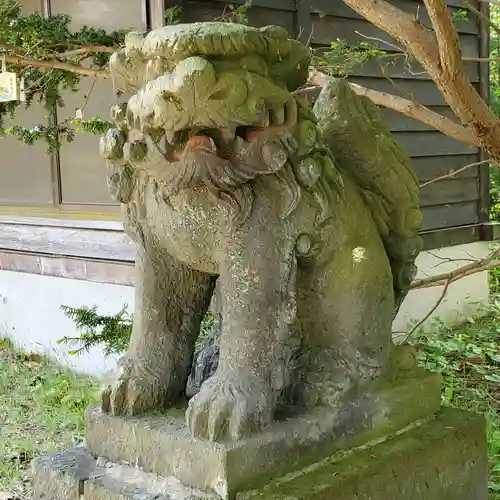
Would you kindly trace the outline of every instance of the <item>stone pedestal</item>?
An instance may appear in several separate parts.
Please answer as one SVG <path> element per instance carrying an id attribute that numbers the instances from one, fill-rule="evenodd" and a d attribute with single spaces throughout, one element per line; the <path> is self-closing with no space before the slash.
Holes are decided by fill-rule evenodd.
<path id="1" fill-rule="evenodd" d="M 185 426 L 183 410 L 172 410 L 166 415 L 131 418 L 111 417 L 94 407 L 86 411 L 86 446 L 41 458 L 34 462 L 34 500 L 78 500 L 83 493 L 86 500 L 136 500 L 202 498 L 252 500 L 256 498 L 318 498 L 388 500 L 394 499 L 437 500 L 487 500 L 487 469 L 485 423 L 482 417 L 449 410 L 440 411 L 440 376 L 420 371 L 417 376 L 395 382 L 382 382 L 371 395 L 363 395 L 339 412 L 325 407 L 305 412 L 283 408 L 279 419 L 267 432 L 237 443 L 214 443 L 193 439 Z"/>

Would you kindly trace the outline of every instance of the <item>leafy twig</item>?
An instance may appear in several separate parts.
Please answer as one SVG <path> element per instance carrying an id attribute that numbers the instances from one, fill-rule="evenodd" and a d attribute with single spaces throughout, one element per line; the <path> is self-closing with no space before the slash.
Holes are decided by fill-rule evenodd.
<path id="1" fill-rule="evenodd" d="M 23 66 L 37 68 L 41 68 L 51 70 L 61 70 L 84 76 L 92 76 L 98 78 L 109 78 L 110 75 L 109 71 L 100 69 L 93 69 L 84 67 L 69 63 L 61 62 L 53 60 L 52 61 L 44 60 L 32 59 L 10 55 L 6 55 L 5 58 L 6 62 L 19 66 Z"/>

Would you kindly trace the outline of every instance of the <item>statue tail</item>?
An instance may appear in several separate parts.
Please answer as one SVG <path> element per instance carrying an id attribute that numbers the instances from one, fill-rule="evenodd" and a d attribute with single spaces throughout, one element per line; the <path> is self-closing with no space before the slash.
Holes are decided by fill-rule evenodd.
<path id="1" fill-rule="evenodd" d="M 324 139 L 330 148 L 337 168 L 353 179 L 372 215 L 382 239 L 390 261 L 393 275 L 395 295 L 395 316 L 408 292 L 410 285 L 416 274 L 415 260 L 422 247 L 422 241 L 418 235 L 422 222 L 422 214 L 419 208 L 419 186 L 409 158 L 401 147 L 397 145 L 391 135 L 382 113 L 376 105 L 367 98 L 356 94 L 351 88 L 347 81 L 330 78 L 324 85 L 314 107 L 315 114 Z"/>

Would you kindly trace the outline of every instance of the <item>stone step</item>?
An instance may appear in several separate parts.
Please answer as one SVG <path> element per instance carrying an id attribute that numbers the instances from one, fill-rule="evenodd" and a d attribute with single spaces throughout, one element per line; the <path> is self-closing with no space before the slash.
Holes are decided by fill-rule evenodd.
<path id="1" fill-rule="evenodd" d="M 95 459 L 85 447 L 80 447 L 53 454 L 34 460 L 33 465 L 34 500 L 92 500 L 217 500 L 216 496 L 203 493 L 184 486 L 177 478 L 160 476 L 150 473 L 146 473 L 135 467 L 128 465 L 112 463 L 101 458 Z"/>
<path id="2" fill-rule="evenodd" d="M 430 417 L 440 411 L 441 391 L 440 375 L 419 370 L 407 378 L 384 381 L 370 394 L 339 408 L 317 408 L 298 414 L 285 414 L 266 431 L 239 442 L 214 443 L 193 438 L 185 423 L 183 410 L 173 410 L 164 415 L 128 418 L 114 417 L 102 412 L 98 407 L 89 408 L 86 413 L 86 439 L 90 450 L 96 456 L 105 456 L 114 463 L 123 460 L 137 464 L 145 471 L 178 478 L 185 484 L 203 491 L 211 491 L 226 500 L 234 497 L 235 492 L 252 488 L 282 474 L 299 469 L 307 464 L 341 450 L 345 450 L 401 430 L 416 421 Z"/>

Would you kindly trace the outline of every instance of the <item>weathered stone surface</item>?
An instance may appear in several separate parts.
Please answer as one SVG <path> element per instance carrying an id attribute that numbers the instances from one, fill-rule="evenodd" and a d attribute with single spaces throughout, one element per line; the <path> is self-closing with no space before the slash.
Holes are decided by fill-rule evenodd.
<path id="1" fill-rule="evenodd" d="M 395 382 L 385 381 L 371 397 L 361 397 L 339 411 L 326 407 L 313 409 L 297 415 L 284 411 L 270 428 L 245 440 L 214 443 L 192 437 L 186 424 L 182 410 L 171 411 L 165 415 L 136 418 L 111 416 L 96 407 L 89 408 L 86 413 L 86 437 L 89 448 L 94 455 L 103 455 L 113 461 L 123 459 L 137 464 L 146 471 L 175 476 L 185 484 L 206 491 L 212 491 L 226 499 L 238 490 L 252 484 L 261 483 L 277 474 L 295 470 L 320 457 L 327 456 L 339 449 L 346 449 L 399 430 L 420 419 L 428 417 L 439 411 L 440 403 L 440 375 L 420 372 L 405 380 Z"/>
<path id="2" fill-rule="evenodd" d="M 223 318 L 217 369 L 190 400 L 185 414 L 192 436 L 216 442 L 239 441 L 271 426 L 280 403 L 312 408 L 326 405 L 339 411 L 357 402 L 355 396 L 386 372 L 390 363 L 392 319 L 415 271 L 421 221 L 418 183 L 407 156 L 392 138 L 377 108 L 354 94 L 347 83 L 327 84 L 314 109 L 296 92 L 306 82 L 311 51 L 277 26 L 258 28 L 229 23 L 198 23 L 168 26 L 146 34 L 128 33 L 124 48 L 110 58 L 110 68 L 116 88 L 134 93 L 128 102 L 114 106 L 111 115 L 114 125 L 101 140 L 101 153 L 110 164 L 108 182 L 111 193 L 121 204 L 125 230 L 135 243 L 137 278 L 134 321 L 130 345 L 115 380 L 102 390 L 102 408 L 112 415 L 134 416 L 183 404 L 201 319 L 209 304 L 216 279 L 220 286 Z"/>
<path id="3" fill-rule="evenodd" d="M 327 500 L 332 498 L 343 500 L 487 500 L 488 463 L 486 450 L 485 419 L 479 415 L 447 409 L 432 418 L 419 421 L 413 426 L 349 449 L 335 452 L 309 463 L 303 468 L 281 476 L 277 475 L 259 485 L 257 489 L 235 492 L 236 500 Z M 71 500 L 83 497 L 87 500 L 217 500 L 217 496 L 186 487 L 178 479 L 146 473 L 136 467 L 119 465 L 106 462 L 99 466 L 85 449 L 74 449 L 37 460 L 34 466 L 36 476 L 34 500 Z"/>
<path id="4" fill-rule="evenodd" d="M 172 477 L 161 477 L 155 474 L 148 474 L 135 467 L 116 464 L 102 459 L 94 459 L 86 448 L 80 447 L 73 449 L 49 455 L 35 460 L 33 465 L 34 477 L 34 500 L 80 500 L 84 498 L 88 500 L 217 500 L 215 496 L 191 489 L 181 484 L 179 480 Z"/>
<path id="5" fill-rule="evenodd" d="M 83 487 L 84 481 L 88 479 L 95 467 L 95 461 L 90 454 L 85 448 L 80 447 L 69 451 L 57 453 L 35 459 L 32 464 L 33 478 L 33 500 L 80 500 L 80 496 L 83 492 Z"/>
<path id="6" fill-rule="evenodd" d="M 162 477 L 144 472 L 137 468 L 113 464 L 93 474 L 84 484 L 84 496 L 86 500 L 218 500 L 216 496 L 194 490 L 183 485 L 174 477 Z"/>
<path id="7" fill-rule="evenodd" d="M 219 346 L 222 327 L 222 318 L 220 314 L 214 314 L 214 320 L 206 332 L 204 332 L 205 336 L 199 346 L 195 351 L 191 372 L 187 382 L 186 395 L 188 398 L 192 397 L 200 391 L 202 383 L 215 373 L 218 365 L 219 355 Z"/>
<path id="8" fill-rule="evenodd" d="M 395 436 L 383 442 L 351 451 L 347 454 L 336 454 L 299 472 L 273 480 L 266 486 L 256 491 L 238 495 L 238 500 L 355 500 L 488 500 L 488 464 L 486 446 L 486 427 L 484 417 L 470 413 L 446 409 L 436 418 L 404 434 Z"/>

